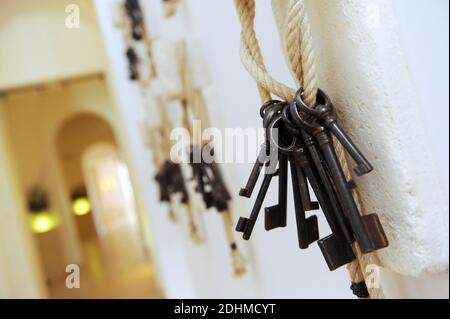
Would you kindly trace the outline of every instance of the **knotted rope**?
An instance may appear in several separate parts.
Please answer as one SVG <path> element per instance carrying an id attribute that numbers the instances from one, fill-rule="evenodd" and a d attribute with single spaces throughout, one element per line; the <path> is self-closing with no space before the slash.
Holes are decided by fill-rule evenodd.
<path id="1" fill-rule="evenodd" d="M 288 60 L 297 84 L 303 88 L 305 103 L 314 108 L 317 90 L 317 83 L 314 52 L 312 45 L 312 37 L 307 13 L 304 4 L 304 0 L 289 0 L 284 38 Z M 235 4 L 242 28 L 241 32 L 240 53 L 242 62 L 249 73 L 255 80 L 263 103 L 271 99 L 271 94 L 275 95 L 284 100 L 290 102 L 295 97 L 295 90 L 276 80 L 267 72 L 254 28 L 255 10 L 255 0 L 235 0 Z M 368 293 L 371 298 L 384 298 L 381 287 L 373 288 L 364 284 L 367 280 L 365 271 L 368 264 L 374 264 L 374 254 L 361 254 L 359 247 L 355 242 L 353 249 L 357 258 L 347 266 L 352 282 L 352 289 L 359 298 L 368 297 L 364 288 L 367 286 Z M 352 174 L 348 165 L 345 152 L 341 144 L 335 140 L 336 152 L 347 180 L 351 179 Z M 353 194 L 358 210 L 363 211 L 362 204 L 356 189 Z"/>

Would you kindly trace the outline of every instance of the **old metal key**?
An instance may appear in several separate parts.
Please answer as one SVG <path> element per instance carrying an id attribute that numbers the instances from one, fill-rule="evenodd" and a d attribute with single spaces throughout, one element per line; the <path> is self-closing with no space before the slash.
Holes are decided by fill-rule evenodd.
<path id="1" fill-rule="evenodd" d="M 306 145 L 300 144 L 296 149 L 295 153 L 298 161 L 292 162 L 297 164 L 298 170 L 305 170 L 309 180 L 318 200 L 332 232 L 333 233 L 319 240 L 318 244 L 327 263 L 330 270 L 334 270 L 354 260 L 355 256 L 351 247 L 352 242 L 354 241 L 350 232 L 335 195 L 328 176 L 324 161 L 320 157 L 320 151 L 316 148 L 317 146 L 309 140 L 305 140 Z M 288 107 L 283 110 L 283 119 L 286 125 L 290 130 L 292 134 L 296 135 L 300 140 L 305 138 L 306 132 L 292 122 L 289 115 Z M 305 146 L 309 150 L 306 152 Z"/>
<path id="2" fill-rule="evenodd" d="M 249 178 L 247 182 L 245 187 L 240 189 L 239 196 L 250 198 L 258 179 L 261 172 L 263 165 L 268 163 L 269 147 L 270 142 L 266 137 L 266 141 L 261 145 L 261 149 L 259 153 L 256 161 L 253 167 Z M 260 109 L 260 115 L 263 120 L 263 126 L 266 128 L 270 123 L 271 118 L 277 113 L 279 113 L 283 108 L 283 102 L 276 100 L 272 100 L 265 103 Z"/>
<path id="3" fill-rule="evenodd" d="M 296 170 L 297 179 L 299 184 L 300 192 L 300 196 L 304 210 L 307 211 L 318 210 L 319 208 L 319 203 L 311 200 L 308 184 L 306 176 L 303 171 L 304 170 Z"/>
<path id="4" fill-rule="evenodd" d="M 299 147 L 294 154 L 296 160 L 305 172 L 314 190 L 332 232 L 333 233 L 319 240 L 318 243 L 330 270 L 334 270 L 354 260 L 355 256 L 352 250 L 351 245 L 346 239 L 341 228 L 339 227 L 334 209 L 325 187 L 315 167 L 310 160 L 305 148 Z"/>
<path id="5" fill-rule="evenodd" d="M 266 172 L 261 187 L 259 191 L 249 218 L 240 217 L 236 226 L 235 230 L 243 233 L 243 239 L 248 240 L 250 237 L 257 219 L 262 206 L 273 176 L 277 174 L 277 172 Z"/>
<path id="6" fill-rule="evenodd" d="M 311 244 L 319 239 L 318 220 L 316 215 L 313 215 L 307 218 L 306 219 L 305 213 L 305 209 L 303 205 L 302 201 L 299 197 L 302 192 L 300 185 L 299 176 L 298 172 L 301 171 L 301 168 L 297 166 L 295 162 L 291 156 L 290 165 L 291 173 L 292 189 L 294 200 L 294 205 L 296 218 L 298 241 L 300 249 L 306 249 Z"/>
<path id="7" fill-rule="evenodd" d="M 256 161 L 253 167 L 249 178 L 247 182 L 245 187 L 241 188 L 240 193 L 239 191 L 239 196 L 250 198 L 259 177 L 261 170 L 263 166 L 266 161 L 266 144 L 264 143 L 261 147 L 261 149 Z"/>
<path id="8" fill-rule="evenodd" d="M 293 121 L 301 127 L 314 135 L 321 149 L 329 169 L 337 195 L 338 200 L 349 221 L 355 237 L 359 244 L 362 252 L 366 253 L 386 247 L 388 243 L 387 239 L 377 215 L 373 214 L 361 216 L 352 195 L 350 188 L 336 154 L 333 146 L 331 137 L 327 129 L 317 121 L 308 123 L 299 116 L 297 108 L 297 103 L 292 103 L 290 107 L 290 111 Z"/>
<path id="9" fill-rule="evenodd" d="M 328 128 L 344 147 L 358 165 L 353 169 L 359 177 L 372 171 L 373 167 L 360 151 L 358 149 L 347 134 L 342 130 L 337 121 L 337 115 L 334 107 L 327 95 L 323 91 L 319 89 L 317 95 L 317 104 L 315 108 L 311 108 L 302 100 L 301 95 L 302 93 L 300 89 L 295 96 L 295 102 L 302 112 L 313 116 L 321 120 L 324 126 Z"/>
<path id="10" fill-rule="evenodd" d="M 296 137 L 292 135 L 289 129 L 283 120 L 283 116 L 281 113 L 274 116 L 269 126 L 271 128 L 276 128 L 278 135 L 275 141 L 271 135 L 271 143 L 276 146 L 280 154 L 279 175 L 279 180 L 284 183 L 279 190 L 279 196 L 287 196 L 287 160 L 289 160 L 291 168 L 291 177 L 293 189 L 294 203 L 296 218 L 299 247 L 304 250 L 312 243 L 318 240 L 319 236 L 318 229 L 317 216 L 314 215 L 306 218 L 305 213 L 305 208 L 303 202 L 309 209 L 315 204 L 311 204 L 307 182 L 301 168 L 297 164 L 292 154 L 296 149 L 298 141 Z M 286 161 L 286 165 L 283 170 L 281 163 L 282 160 Z M 286 204 L 283 208 L 284 218 L 286 218 Z M 283 107 L 288 107 L 287 102 Z"/>
<path id="11" fill-rule="evenodd" d="M 288 106 L 282 112 L 283 119 L 286 125 L 294 135 L 303 140 L 304 146 L 308 149 L 309 157 L 314 164 L 315 168 L 312 172 L 321 183 L 316 187 L 315 191 L 321 189 L 326 191 L 327 201 L 321 204 L 321 206 L 326 206 L 324 212 L 331 229 L 334 232 L 342 232 L 349 244 L 354 242 L 353 236 L 349 230 L 349 226 L 347 222 L 340 206 L 333 186 L 329 176 L 329 169 L 318 148 L 314 139 L 308 132 L 295 125 L 292 121 Z M 308 164 L 308 159 L 304 161 Z M 304 172 L 300 168 L 299 172 Z M 302 175 L 306 178 L 305 174 Z M 354 186 L 348 186 L 352 188 Z"/>
<path id="12" fill-rule="evenodd" d="M 288 176 L 287 155 L 279 153 L 278 168 L 278 204 L 270 207 L 265 207 L 265 228 L 268 232 L 273 229 L 286 226 L 287 216 L 287 182 Z"/>
<path id="13" fill-rule="evenodd" d="M 263 146 L 259 157 L 255 166 L 259 166 L 263 157 L 265 162 L 260 166 L 266 166 L 265 175 L 261 187 L 259 191 L 249 218 L 242 217 L 239 219 L 235 230 L 243 233 L 243 239 L 248 240 L 250 237 L 269 187 L 273 176 L 279 175 L 279 170 L 274 170 L 279 162 L 279 152 L 270 140 L 272 126 L 271 125 L 273 117 L 279 115 L 285 105 L 278 101 L 269 101 L 262 106 L 260 113 L 263 118 L 263 125 L 266 130 L 266 140 Z M 280 206 L 274 206 L 266 210 L 266 228 L 272 229 L 276 227 L 281 227 L 285 222 L 285 207 L 284 198 L 287 196 L 280 196 Z M 255 185 L 262 167 L 255 167 L 246 186 L 249 192 L 240 190 L 243 196 L 250 195 Z M 281 165 L 282 175 L 286 175 L 284 167 L 286 166 L 285 160 L 281 156 Z M 284 215 L 283 212 L 283 205 L 284 207 Z M 283 183 L 283 176 L 281 178 Z"/>

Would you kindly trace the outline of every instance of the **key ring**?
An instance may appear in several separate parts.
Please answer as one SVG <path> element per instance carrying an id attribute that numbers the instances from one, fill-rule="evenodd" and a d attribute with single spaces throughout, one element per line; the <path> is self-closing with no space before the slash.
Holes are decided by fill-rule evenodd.
<path id="1" fill-rule="evenodd" d="M 266 128 L 269 126 L 273 118 L 278 114 L 280 114 L 285 104 L 285 102 L 277 101 L 270 101 L 271 103 L 263 105 L 263 106 L 260 111 L 260 114 L 263 114 L 263 127 Z"/>
<path id="2" fill-rule="evenodd" d="M 277 104 L 283 103 L 282 101 L 278 100 L 271 100 L 266 102 L 261 106 L 259 111 L 261 118 L 263 118 L 265 117 L 265 113 L 266 109 L 267 109 Z"/>
<path id="3" fill-rule="evenodd" d="M 294 135 L 297 136 L 301 136 L 301 128 L 300 128 L 297 126 L 295 124 L 291 119 L 289 109 L 289 105 L 287 104 L 283 109 L 281 114 L 285 125 L 289 132 Z"/>
<path id="4" fill-rule="evenodd" d="M 289 109 L 292 121 L 294 123 L 302 129 L 310 133 L 311 133 L 316 129 L 319 124 L 317 123 L 316 118 L 312 118 L 312 121 L 306 120 L 301 117 L 298 108 L 295 98 L 291 103 L 289 107 Z"/>
<path id="5" fill-rule="evenodd" d="M 326 122 L 325 125 L 332 123 L 337 121 L 337 117 L 334 106 L 329 98 L 325 93 L 325 92 L 320 89 L 318 89 L 316 97 L 316 104 L 315 108 L 310 107 L 303 101 L 302 96 L 302 89 L 299 89 L 296 94 L 294 99 L 297 107 L 303 112 L 309 115 L 317 118 L 322 120 Z"/>
<path id="6" fill-rule="evenodd" d="M 276 114 L 272 120 L 269 124 L 267 128 L 268 139 L 272 145 L 273 145 L 279 150 L 283 153 L 290 153 L 294 149 L 297 144 L 298 140 L 294 135 L 290 134 L 289 129 L 285 126 L 289 134 L 293 138 L 289 141 L 287 140 L 285 134 L 281 134 L 282 126 L 280 126 L 280 123 L 285 125 L 282 114 Z M 276 141 L 273 136 L 273 129 L 277 129 L 278 132 Z M 282 141 L 284 145 L 280 145 Z"/>

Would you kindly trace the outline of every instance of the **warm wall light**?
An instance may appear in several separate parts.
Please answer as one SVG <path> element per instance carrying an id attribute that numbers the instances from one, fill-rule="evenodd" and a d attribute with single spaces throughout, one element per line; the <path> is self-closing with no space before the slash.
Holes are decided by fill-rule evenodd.
<path id="1" fill-rule="evenodd" d="M 71 196 L 72 201 L 71 205 L 72 213 L 77 216 L 82 216 L 86 215 L 90 213 L 92 209 L 91 203 L 87 195 L 86 189 L 85 189 L 84 185 L 82 185 L 72 191 Z"/>
<path id="2" fill-rule="evenodd" d="M 34 212 L 30 213 L 29 218 L 29 220 L 30 226 L 34 233 L 40 234 L 48 232 L 56 228 L 57 226 L 57 221 L 55 216 L 53 213 L 46 211 L 40 211 L 38 212 Z"/>
<path id="3" fill-rule="evenodd" d="M 45 233 L 50 231 L 54 229 L 58 226 L 57 216 L 49 210 L 48 199 L 47 194 L 42 190 L 35 186 L 28 194 L 28 201 L 29 213 L 28 218 L 30 227 L 34 233 L 39 234 Z"/>
<path id="4" fill-rule="evenodd" d="M 88 198 L 84 196 L 73 199 L 72 204 L 72 211 L 75 215 L 80 216 L 86 215 L 87 214 L 91 212 L 91 204 Z"/>

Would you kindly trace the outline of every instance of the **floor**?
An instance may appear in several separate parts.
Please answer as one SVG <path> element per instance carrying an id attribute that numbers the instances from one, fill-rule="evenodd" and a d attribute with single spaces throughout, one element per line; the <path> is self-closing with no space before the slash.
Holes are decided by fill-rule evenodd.
<path id="1" fill-rule="evenodd" d="M 153 265 L 147 256 L 140 237 L 135 225 L 121 225 L 96 238 L 92 238 L 83 241 L 84 264 L 80 268 L 80 288 L 66 288 L 66 277 L 56 281 L 49 286 L 50 298 L 160 298 L 164 297 L 157 284 L 155 271 Z"/>

